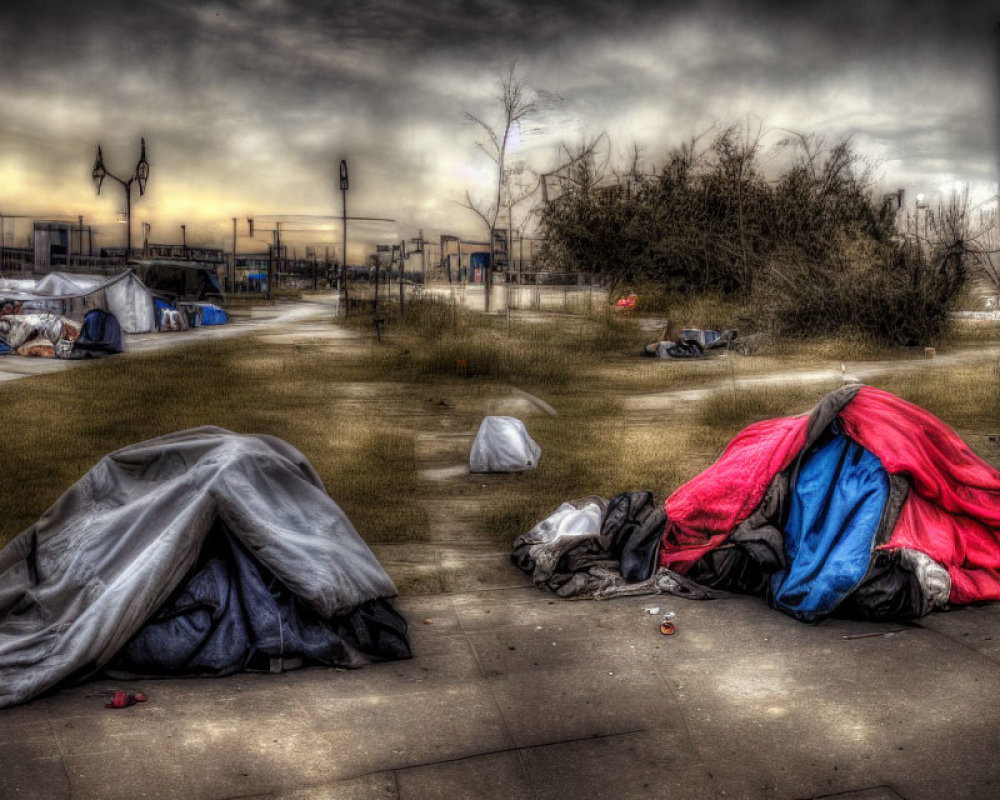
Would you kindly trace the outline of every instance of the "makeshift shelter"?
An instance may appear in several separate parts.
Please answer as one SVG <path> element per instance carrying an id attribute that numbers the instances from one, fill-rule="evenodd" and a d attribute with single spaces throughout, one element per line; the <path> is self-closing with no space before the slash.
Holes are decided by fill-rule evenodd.
<path id="1" fill-rule="evenodd" d="M 177 306 L 179 311 L 186 315 L 189 327 L 214 326 L 229 323 L 229 317 L 226 311 L 213 303 L 194 301 L 178 301 Z"/>
<path id="2" fill-rule="evenodd" d="M 482 421 L 470 453 L 470 472 L 516 472 L 536 468 L 539 462 L 541 450 L 528 434 L 523 422 L 517 418 L 505 416 L 488 416 Z"/>
<path id="3" fill-rule="evenodd" d="M 172 300 L 185 299 L 200 301 L 212 298 L 222 299 L 222 293 L 217 280 L 215 268 L 198 262 L 145 259 L 139 259 L 133 263 L 133 269 L 151 291 L 167 297 Z"/>
<path id="4" fill-rule="evenodd" d="M 117 319 L 123 331 L 127 333 L 144 333 L 156 329 L 152 294 L 134 272 L 127 270 L 117 275 L 106 279 L 93 276 L 66 275 L 61 273 L 51 273 L 35 283 L 33 288 L 0 289 L 0 299 L 18 304 L 22 313 L 50 313 L 81 321 L 87 312 L 96 308 L 106 311 Z"/>
<path id="5" fill-rule="evenodd" d="M 410 655 L 405 622 L 386 600 L 396 594 L 395 587 L 303 455 L 287 443 L 269 436 L 238 435 L 216 427 L 201 427 L 135 444 L 106 456 L 31 526 L 0 551 L 0 708 L 22 702 L 52 687 L 81 679 L 107 669 L 132 675 L 224 674 L 245 668 L 280 669 L 303 661 L 354 668 L 375 659 L 405 658 Z"/>
<path id="6" fill-rule="evenodd" d="M 667 521 L 659 564 L 710 586 L 764 594 L 769 604 L 803 621 L 816 622 L 833 613 L 872 618 L 912 618 L 944 606 L 1000 599 L 1000 473 L 975 456 L 952 429 L 928 412 L 883 390 L 854 384 L 827 395 L 808 415 L 768 420 L 742 430 L 714 465 L 674 492 L 666 502 Z"/>
<path id="7" fill-rule="evenodd" d="M 589 498 L 564 505 L 515 542 L 512 560 L 531 574 L 536 584 L 565 596 L 613 597 L 625 594 L 668 593 L 704 598 L 717 588 L 763 595 L 771 606 L 806 622 L 817 622 L 832 614 L 875 619 L 913 619 L 938 608 L 1000 599 L 1000 473 L 977 457 L 951 428 L 925 410 L 882 390 L 853 384 L 825 396 L 809 414 L 759 422 L 741 431 L 714 465 L 670 494 L 661 519 L 650 513 L 646 493 L 630 493 L 611 500 Z M 650 532 L 661 531 L 656 548 Z"/>
<path id="8" fill-rule="evenodd" d="M 121 329 L 115 317 L 99 309 L 94 309 L 86 313 L 78 338 L 73 342 L 70 358 L 94 358 L 123 352 L 124 344 Z"/>

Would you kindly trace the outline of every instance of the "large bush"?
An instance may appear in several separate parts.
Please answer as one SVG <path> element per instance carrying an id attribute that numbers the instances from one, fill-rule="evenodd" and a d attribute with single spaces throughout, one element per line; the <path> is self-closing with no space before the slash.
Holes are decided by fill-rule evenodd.
<path id="1" fill-rule="evenodd" d="M 962 203 L 954 203 L 932 215 L 923 240 L 899 235 L 893 214 L 873 199 L 870 172 L 847 139 L 827 148 L 816 137 L 792 135 L 764 157 L 758 136 L 736 126 L 724 130 L 701 152 L 693 143 L 671 152 L 662 165 L 643 175 L 634 159 L 630 169 L 616 174 L 599 168 L 595 147 L 584 148 L 559 175 L 559 193 L 542 207 L 540 218 L 546 240 L 539 257 L 548 269 L 590 271 L 608 276 L 613 290 L 653 281 L 678 294 L 720 293 L 762 303 L 774 328 L 784 334 L 807 334 L 854 329 L 886 343 L 922 343 L 935 339 L 946 323 L 947 309 L 964 281 L 968 237 Z M 764 163 L 772 165 L 771 174 L 765 176 Z M 772 168 L 781 159 L 785 168 Z"/>

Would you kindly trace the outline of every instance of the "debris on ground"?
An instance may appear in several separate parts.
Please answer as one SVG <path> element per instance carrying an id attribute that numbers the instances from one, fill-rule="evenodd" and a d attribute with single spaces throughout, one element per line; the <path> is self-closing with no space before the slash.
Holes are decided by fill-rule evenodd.
<path id="1" fill-rule="evenodd" d="M 666 359 L 691 359 L 724 353 L 731 350 L 748 355 L 754 348 L 746 345 L 736 329 L 728 329 L 724 331 L 696 329 L 683 329 L 676 333 L 672 332 L 669 323 L 660 336 L 645 345 L 642 352 L 644 356 Z"/>
<path id="2" fill-rule="evenodd" d="M 147 701 L 147 696 L 142 693 L 128 693 L 123 690 L 115 690 L 111 701 L 105 704 L 105 708 L 112 709 L 120 709 L 132 706 L 138 703 Z"/>
<path id="3" fill-rule="evenodd" d="M 887 637 L 891 637 L 898 633 L 904 632 L 902 628 L 897 630 L 875 632 L 860 634 L 846 634 L 841 637 L 844 640 L 850 640 L 871 638 L 884 636 Z"/>

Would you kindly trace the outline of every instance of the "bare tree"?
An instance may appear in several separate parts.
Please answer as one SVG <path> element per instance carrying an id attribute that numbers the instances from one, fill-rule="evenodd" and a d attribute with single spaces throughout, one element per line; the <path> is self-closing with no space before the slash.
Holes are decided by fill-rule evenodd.
<path id="1" fill-rule="evenodd" d="M 536 103 L 525 98 L 524 84 L 516 74 L 516 62 L 510 62 L 502 73 L 499 82 L 500 93 L 495 99 L 499 109 L 499 121 L 493 125 L 477 116 L 465 111 L 465 118 L 476 125 L 485 138 L 478 141 L 477 145 L 495 164 L 494 181 L 489 199 L 477 201 L 467 189 L 463 204 L 479 217 L 488 233 L 490 248 L 490 263 L 485 276 L 485 311 L 490 311 L 491 275 L 496 255 L 495 236 L 497 221 L 502 205 L 504 191 L 509 188 L 508 152 L 510 137 L 516 127 L 527 117 L 536 111 Z"/>
<path id="2" fill-rule="evenodd" d="M 980 228 L 977 234 L 973 237 L 970 249 L 972 254 L 975 275 L 989 285 L 993 293 L 990 304 L 991 308 L 1000 309 L 1000 221 L 996 210 L 981 218 Z"/>

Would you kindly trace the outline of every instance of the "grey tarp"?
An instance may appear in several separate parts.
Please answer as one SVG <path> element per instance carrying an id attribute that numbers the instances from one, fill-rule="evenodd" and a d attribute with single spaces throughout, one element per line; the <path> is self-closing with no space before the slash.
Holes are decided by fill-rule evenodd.
<path id="1" fill-rule="evenodd" d="M 152 294 L 132 270 L 126 270 L 110 278 L 52 273 L 39 280 L 32 288 L 0 287 L 0 296 L 22 302 L 26 313 L 45 312 L 59 314 L 81 322 L 87 311 L 98 308 L 115 316 L 125 333 L 143 333 L 155 330 L 155 318 Z"/>
<path id="2" fill-rule="evenodd" d="M 491 472 L 517 472 L 537 468 L 542 450 L 528 434 L 523 422 L 517 418 L 506 416 L 488 416 L 483 419 L 472 446 L 470 454 L 470 471 L 474 473 Z"/>
<path id="3" fill-rule="evenodd" d="M 217 427 L 199 427 L 129 446 L 104 457 L 33 524 L 0 552 L 0 708 L 25 701 L 70 676 L 93 671 L 106 664 L 167 598 L 196 561 L 203 542 L 217 519 L 266 568 L 319 614 L 329 618 L 376 598 L 395 596 L 396 588 L 339 507 L 329 496 L 308 460 L 291 445 L 270 436 L 238 435 Z"/>

